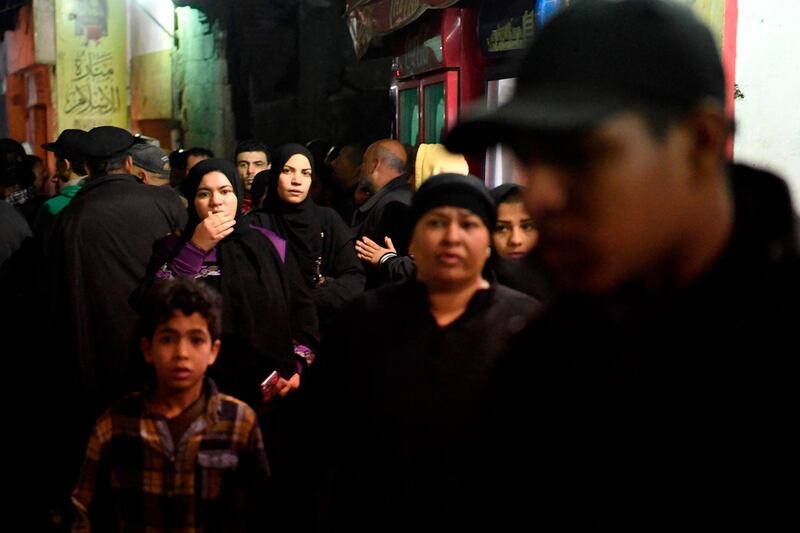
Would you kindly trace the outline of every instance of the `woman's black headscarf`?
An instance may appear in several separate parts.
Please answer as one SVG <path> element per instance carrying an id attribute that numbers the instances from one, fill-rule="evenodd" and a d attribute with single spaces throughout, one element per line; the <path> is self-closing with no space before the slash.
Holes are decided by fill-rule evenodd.
<path id="1" fill-rule="evenodd" d="M 243 195 L 241 182 L 232 163 L 220 158 L 213 158 L 200 162 L 192 168 L 183 186 L 188 202 L 188 220 L 182 239 L 189 241 L 201 219 L 195 208 L 194 199 L 203 177 L 210 172 L 219 171 L 228 178 L 239 201 L 235 213 L 237 222 L 232 233 L 216 245 L 217 259 L 222 275 L 218 287 L 223 297 L 223 334 L 227 334 L 225 352 L 215 366 L 216 374 L 223 392 L 241 396 L 248 401 L 257 396 L 259 381 L 278 367 L 287 378 L 296 370 L 293 366 L 288 285 L 279 255 L 269 239 L 243 222 L 239 210 Z M 237 376 L 252 375 L 254 382 L 248 386 L 235 382 Z"/>
<path id="2" fill-rule="evenodd" d="M 194 204 L 196 194 L 203 177 L 210 172 L 217 171 L 225 175 L 230 182 L 237 197 L 237 208 L 234 213 L 237 223 L 233 231 L 240 231 L 239 227 L 241 223 L 240 211 L 243 198 L 242 185 L 235 168 L 233 164 L 223 158 L 211 158 L 199 162 L 191 169 L 187 177 L 181 185 L 181 189 L 188 201 L 188 220 L 184 230 L 184 236 L 190 239 L 196 227 L 202 220 L 196 211 Z"/>
<path id="3" fill-rule="evenodd" d="M 491 196 L 493 197 L 497 206 L 503 203 L 511 196 L 516 194 L 517 195 L 521 194 L 524 189 L 522 186 L 514 183 L 503 183 L 490 191 Z"/>
<path id="4" fill-rule="evenodd" d="M 455 206 L 467 209 L 480 218 L 491 233 L 496 221 L 496 204 L 483 182 L 474 176 L 451 173 L 443 173 L 431 177 L 422 184 L 413 199 L 407 214 L 409 232 L 413 233 L 414 227 L 421 217 L 431 209 L 442 206 Z"/>
<path id="5" fill-rule="evenodd" d="M 322 233 L 322 216 L 319 208 L 310 197 L 310 193 L 300 204 L 291 204 L 282 200 L 278 193 L 278 185 L 282 169 L 286 163 L 293 155 L 300 154 L 307 158 L 313 173 L 314 169 L 313 156 L 309 150 L 300 144 L 288 144 L 280 146 L 274 153 L 271 168 L 267 171 L 268 177 L 266 198 L 262 207 L 251 214 L 257 225 L 270 229 L 278 234 L 290 243 L 306 283 L 312 284 L 317 259 L 321 257 L 323 244 Z"/>

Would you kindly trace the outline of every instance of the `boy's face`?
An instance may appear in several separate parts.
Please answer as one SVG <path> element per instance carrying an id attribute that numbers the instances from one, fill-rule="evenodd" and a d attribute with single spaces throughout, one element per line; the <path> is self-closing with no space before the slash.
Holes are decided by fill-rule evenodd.
<path id="1" fill-rule="evenodd" d="M 196 312 L 188 316 L 176 311 L 169 320 L 158 325 L 151 340 L 142 337 L 141 346 L 146 361 L 154 366 L 156 374 L 158 390 L 164 394 L 191 392 L 195 390 L 199 393 L 202 388 L 203 378 L 207 367 L 215 361 L 221 345 L 220 340 L 212 341 L 206 319 Z"/>

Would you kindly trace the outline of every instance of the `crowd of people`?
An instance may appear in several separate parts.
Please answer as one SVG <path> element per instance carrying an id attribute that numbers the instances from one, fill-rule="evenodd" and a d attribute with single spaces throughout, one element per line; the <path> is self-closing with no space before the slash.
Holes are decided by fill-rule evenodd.
<path id="1" fill-rule="evenodd" d="M 440 145 L 405 146 L 392 139 L 333 147 L 319 140 L 270 148 L 258 139 L 241 141 L 231 161 L 200 147 L 169 154 L 118 127 L 66 130 L 44 148 L 55 153 L 57 195 L 45 195 L 46 172 L 11 139 L 1 141 L 0 272 L 4 324 L 13 328 L 9 369 L 18 378 L 10 390 L 23 405 L 12 420 L 21 447 L 14 477 L 22 488 L 40 488 L 27 521 L 39 528 L 108 531 L 266 531 L 276 528 L 324 531 L 543 527 L 549 529 L 766 526 L 790 521 L 794 363 L 791 351 L 795 321 L 800 317 L 800 261 L 795 213 L 785 183 L 769 173 L 727 161 L 731 124 L 724 110 L 726 83 L 711 32 L 684 8 L 662 0 L 599 0 L 569 5 L 535 37 L 520 66 L 515 96 L 499 109 L 467 114 Z M 469 171 L 466 157 L 499 142 L 514 150 L 520 180 L 490 190 Z"/>

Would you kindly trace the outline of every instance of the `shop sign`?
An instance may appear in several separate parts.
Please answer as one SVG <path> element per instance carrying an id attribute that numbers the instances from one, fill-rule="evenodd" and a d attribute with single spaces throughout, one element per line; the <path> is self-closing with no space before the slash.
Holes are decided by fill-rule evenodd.
<path id="1" fill-rule="evenodd" d="M 366 51 L 370 42 L 374 37 L 388 34 L 401 28 L 416 20 L 428 9 L 442 9 L 456 4 L 458 0 L 348 0 L 346 14 L 348 26 L 357 56 L 361 57 Z"/>
<path id="2" fill-rule="evenodd" d="M 58 130 L 74 128 L 87 130 L 99 125 L 111 125 L 128 128 L 128 77 L 126 43 L 126 22 L 125 3 L 108 0 L 65 0 L 56 2 L 56 58 Z"/>

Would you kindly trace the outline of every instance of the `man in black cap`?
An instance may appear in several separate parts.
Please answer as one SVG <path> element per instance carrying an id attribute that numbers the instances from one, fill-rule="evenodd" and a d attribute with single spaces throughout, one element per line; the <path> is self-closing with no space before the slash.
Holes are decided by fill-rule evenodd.
<path id="1" fill-rule="evenodd" d="M 58 406 L 65 411 L 56 420 L 66 420 L 61 435 L 64 439 L 62 465 L 77 468 L 87 433 L 97 415 L 112 400 L 126 392 L 128 385 L 142 377 L 134 368 L 138 362 L 134 333 L 136 315 L 128 301 L 143 277 L 156 240 L 185 225 L 187 215 L 175 192 L 168 188 L 144 186 L 132 173 L 132 159 L 129 152 L 136 140 L 127 130 L 103 125 L 83 135 L 81 151 L 86 157 L 89 178 L 69 205 L 63 209 L 54 224 L 48 246 L 48 259 L 52 321 L 56 326 L 47 374 L 56 377 L 46 390 L 52 395 L 54 410 Z"/>
<path id="2" fill-rule="evenodd" d="M 491 471 L 503 473 L 486 481 L 493 489 L 519 487 L 518 475 L 527 489 L 495 491 L 494 517 L 525 517 L 545 524 L 587 529 L 603 527 L 650 529 L 654 526 L 700 524 L 721 529 L 783 521 L 788 513 L 784 474 L 793 479 L 794 449 L 787 422 L 794 417 L 794 357 L 788 353 L 800 315 L 799 265 L 795 218 L 785 183 L 773 175 L 726 162 L 726 148 L 732 128 L 724 112 L 725 84 L 721 62 L 711 33 L 686 8 L 661 0 L 601 0 L 573 4 L 552 19 L 536 38 L 522 61 L 515 98 L 493 112 L 475 115 L 453 130 L 444 143 L 452 150 L 471 151 L 499 141 L 514 149 L 527 182 L 526 203 L 540 231 L 539 255 L 554 281 L 560 297 L 547 315 L 527 329 L 505 360 L 497 403 L 491 404 Z"/>
<path id="3" fill-rule="evenodd" d="M 170 184 L 170 175 L 171 171 L 169 161 L 169 157 L 160 147 L 146 143 L 137 143 L 131 147 L 130 151 L 133 167 L 132 174 L 139 178 L 142 183 L 155 186 L 166 186 Z"/>
<path id="4" fill-rule="evenodd" d="M 77 129 L 65 129 L 54 142 L 47 143 L 42 145 L 45 150 L 54 152 L 56 165 L 56 177 L 61 183 L 58 193 L 53 197 L 45 202 L 38 212 L 34 224 L 34 233 L 39 241 L 45 246 L 53 223 L 57 215 L 72 200 L 79 190 L 83 179 L 88 175 L 85 166 L 85 156 L 81 153 L 85 131 Z"/>

